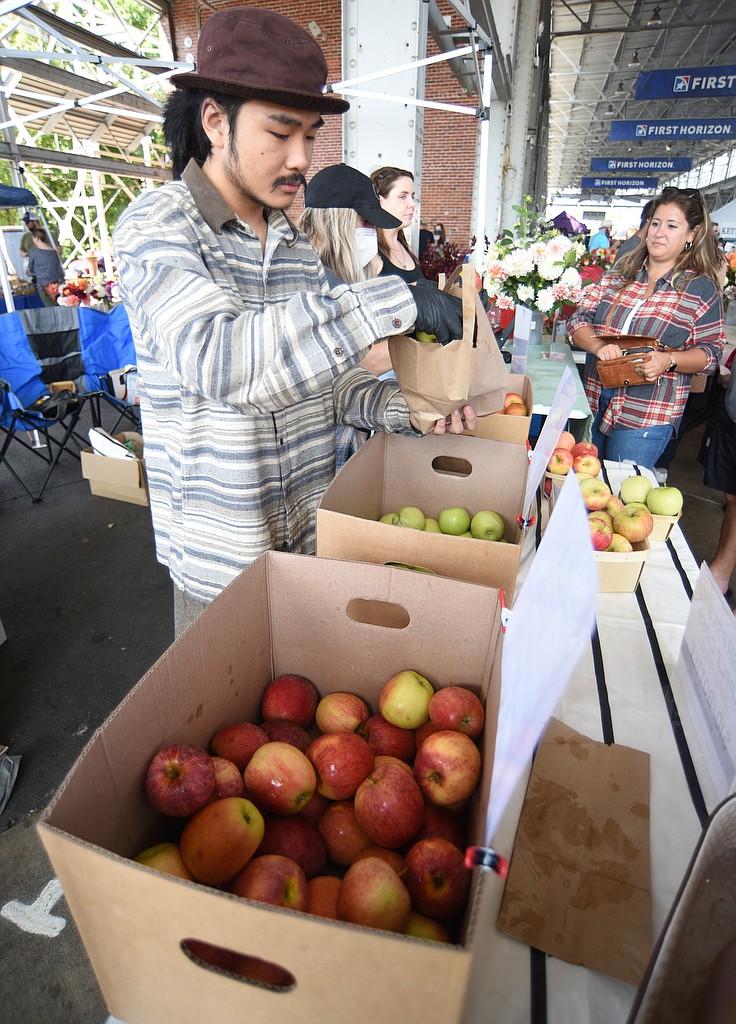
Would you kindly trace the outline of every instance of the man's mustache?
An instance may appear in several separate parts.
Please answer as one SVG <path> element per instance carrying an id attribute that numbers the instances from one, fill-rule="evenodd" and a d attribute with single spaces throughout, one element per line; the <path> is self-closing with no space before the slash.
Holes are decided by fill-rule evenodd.
<path id="1" fill-rule="evenodd" d="M 276 179 L 273 188 L 276 188 L 282 185 L 292 186 L 293 185 L 306 187 L 306 178 L 301 174 L 294 174 L 296 175 L 287 176 Z"/>

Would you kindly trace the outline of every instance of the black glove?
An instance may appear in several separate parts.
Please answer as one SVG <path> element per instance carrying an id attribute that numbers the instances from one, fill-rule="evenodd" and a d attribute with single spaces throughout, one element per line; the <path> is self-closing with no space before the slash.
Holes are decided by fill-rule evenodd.
<path id="1" fill-rule="evenodd" d="M 414 289 L 413 295 L 417 308 L 417 314 L 414 330 L 435 336 L 440 345 L 445 345 L 454 340 L 461 338 L 463 334 L 462 311 L 462 300 L 438 290 L 423 287 Z"/>

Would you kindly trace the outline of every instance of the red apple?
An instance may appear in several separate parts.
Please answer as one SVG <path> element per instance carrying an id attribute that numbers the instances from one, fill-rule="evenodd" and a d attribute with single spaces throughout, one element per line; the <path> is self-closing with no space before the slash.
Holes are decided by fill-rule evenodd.
<path id="1" fill-rule="evenodd" d="M 266 733 L 258 726 L 249 722 L 229 724 L 215 733 L 210 742 L 210 746 L 214 754 L 233 762 L 242 773 L 256 749 L 268 741 Z"/>
<path id="2" fill-rule="evenodd" d="M 323 733 L 311 742 L 306 754 L 314 767 L 317 778 L 317 791 L 333 800 L 342 800 L 353 796 L 359 785 L 372 769 L 374 765 L 374 756 L 366 740 L 354 733 Z"/>
<path id="3" fill-rule="evenodd" d="M 260 727 L 270 741 L 277 741 L 289 743 L 305 753 L 311 740 L 306 730 L 295 722 L 284 719 L 272 719 L 263 723 Z"/>
<path id="4" fill-rule="evenodd" d="M 464 854 L 453 843 L 441 838 L 422 839 L 413 845 L 406 853 L 407 873 L 404 878 L 411 897 L 413 909 L 432 918 L 444 919 L 452 917 L 462 911 L 466 904 L 472 875 L 464 863 Z"/>
<path id="5" fill-rule="evenodd" d="M 566 448 L 557 448 L 552 453 L 548 461 L 547 470 L 551 473 L 560 476 L 567 475 L 573 466 L 574 459 L 570 450 Z"/>
<path id="6" fill-rule="evenodd" d="M 588 476 L 579 480 L 580 491 L 585 508 L 589 511 L 603 510 L 612 496 L 610 489 L 604 481 L 593 476 Z"/>
<path id="7" fill-rule="evenodd" d="M 210 755 L 203 749 L 188 744 L 180 743 L 163 748 L 155 754 L 147 770 L 145 781 L 145 792 L 153 807 L 161 813 L 177 817 L 188 817 L 207 804 L 215 791 L 215 770 Z"/>
<path id="8" fill-rule="evenodd" d="M 415 776 L 425 798 L 431 802 L 442 805 L 453 805 L 466 799 L 474 790 L 479 780 L 481 768 L 481 755 L 473 740 L 461 732 L 443 730 L 427 738 L 417 752 L 414 763 Z"/>
<path id="9" fill-rule="evenodd" d="M 430 719 L 442 729 L 455 729 L 473 738 L 479 736 L 483 729 L 485 716 L 483 706 L 476 694 L 466 687 L 453 685 L 437 690 L 430 700 L 429 707 Z"/>
<path id="10" fill-rule="evenodd" d="M 619 498 L 612 495 L 611 496 L 605 507 L 605 511 L 606 511 L 613 516 L 624 508 L 624 502 Z"/>
<path id="11" fill-rule="evenodd" d="M 337 691 L 325 695 L 318 703 L 315 715 L 315 721 L 318 728 L 322 733 L 329 732 L 355 732 L 366 722 L 370 715 L 370 711 L 365 701 L 360 697 L 351 693 Z"/>
<path id="12" fill-rule="evenodd" d="M 417 832 L 423 819 L 424 800 L 417 781 L 399 766 L 386 763 L 373 771 L 359 786 L 354 797 L 355 811 L 358 822 L 373 843 L 393 849 L 400 847 L 409 841 Z"/>
<path id="13" fill-rule="evenodd" d="M 504 398 L 503 408 L 506 410 L 513 404 L 525 404 L 522 396 L 514 392 L 507 392 Z"/>
<path id="14" fill-rule="evenodd" d="M 613 529 L 613 516 L 604 509 L 588 512 L 588 520 L 597 519 Z"/>
<path id="15" fill-rule="evenodd" d="M 340 867 L 346 867 L 353 863 L 358 853 L 363 849 L 371 845 L 371 841 L 359 824 L 352 799 L 332 802 L 317 821 L 317 828 L 327 848 L 329 861 Z"/>
<path id="16" fill-rule="evenodd" d="M 405 729 L 416 729 L 428 719 L 428 704 L 434 690 L 430 682 L 423 676 L 413 670 L 404 670 L 392 676 L 384 685 L 379 695 L 378 704 L 379 710 L 383 717 L 393 724 Z"/>
<path id="17" fill-rule="evenodd" d="M 264 836 L 259 847 L 259 855 L 276 853 L 287 856 L 298 863 L 308 879 L 324 871 L 327 863 L 327 852 L 325 844 L 315 826 L 302 819 L 301 815 L 285 817 L 273 816 L 268 815 L 265 820 Z"/>
<path id="18" fill-rule="evenodd" d="M 557 449 L 562 448 L 572 451 L 572 450 L 577 442 L 573 434 L 568 431 L 562 431 L 557 441 L 556 446 Z"/>
<path id="19" fill-rule="evenodd" d="M 450 810 L 445 806 L 430 803 L 426 803 L 424 809 L 424 815 L 421 827 L 413 838 L 413 842 L 428 838 L 443 838 L 455 844 L 461 851 L 465 851 L 467 844 L 467 832 L 464 816 Z"/>
<path id="20" fill-rule="evenodd" d="M 338 897 L 337 908 L 338 918 L 359 925 L 397 932 L 404 932 L 411 914 L 411 903 L 408 890 L 394 869 L 382 859 L 370 857 L 359 861 L 350 867 L 343 878 Z"/>
<path id="21" fill-rule="evenodd" d="M 313 683 L 301 675 L 283 674 L 271 681 L 266 687 L 262 699 L 261 712 L 263 720 L 276 719 L 285 719 L 295 722 L 307 729 L 313 720 L 319 697 L 317 690 Z"/>
<path id="22" fill-rule="evenodd" d="M 590 442 L 582 441 L 575 444 L 572 449 L 573 458 L 575 458 L 581 455 L 589 455 L 598 456 L 598 450 L 596 446 Z"/>
<path id="23" fill-rule="evenodd" d="M 298 817 L 315 826 L 319 818 L 324 811 L 332 802 L 332 801 L 315 790 L 311 799 L 302 808 L 298 813 Z"/>
<path id="24" fill-rule="evenodd" d="M 145 849 L 135 856 L 134 861 L 169 875 L 193 881 L 193 876 L 182 860 L 178 845 L 172 842 L 161 842 Z"/>
<path id="25" fill-rule="evenodd" d="M 276 906 L 302 911 L 306 909 L 308 882 L 302 869 L 293 859 L 275 853 L 254 857 L 237 876 L 233 879 L 228 888 L 230 892 L 240 897 L 258 901 Z"/>
<path id="26" fill-rule="evenodd" d="M 613 531 L 612 527 L 600 519 L 594 517 L 588 519 L 591 542 L 595 551 L 604 551 L 609 547 L 613 535 Z"/>
<path id="27" fill-rule="evenodd" d="M 427 737 L 441 730 L 440 727 L 429 719 L 421 726 L 414 730 L 416 751 L 421 745 Z"/>
<path id="28" fill-rule="evenodd" d="M 272 813 L 283 814 L 295 814 L 309 801 L 315 790 L 317 780 L 314 769 L 308 757 L 293 745 L 277 741 L 270 741 L 257 749 L 243 773 L 247 791 L 259 807 Z"/>
<path id="29" fill-rule="evenodd" d="M 422 939 L 450 943 L 453 941 L 450 933 L 443 923 L 421 914 L 413 910 L 404 934 Z"/>
<path id="30" fill-rule="evenodd" d="M 212 760 L 215 771 L 215 789 L 211 801 L 227 797 L 244 796 L 245 788 L 242 773 L 233 762 L 221 757 L 213 756 Z"/>
<path id="31" fill-rule="evenodd" d="M 354 863 L 367 857 L 377 857 L 383 860 L 387 863 L 401 876 L 406 872 L 406 864 L 403 856 L 396 850 L 383 847 L 374 844 L 367 847 L 360 851 L 356 856 L 353 862 Z"/>
<path id="32" fill-rule="evenodd" d="M 624 537 L 618 534 L 614 533 L 612 537 L 611 544 L 607 550 L 620 553 L 629 553 L 634 550 L 632 544 Z"/>
<path id="33" fill-rule="evenodd" d="M 651 512 L 645 507 L 627 505 L 614 517 L 613 526 L 614 532 L 624 537 L 633 544 L 644 540 L 652 533 L 654 522 Z"/>
<path id="34" fill-rule="evenodd" d="M 381 764 L 386 764 L 391 763 L 397 765 L 407 772 L 413 777 L 413 769 L 411 764 L 397 757 L 390 755 L 378 754 L 375 758 L 374 770 L 378 768 Z"/>
<path id="35" fill-rule="evenodd" d="M 528 411 L 526 405 L 519 403 L 512 403 L 503 410 L 503 414 L 510 416 L 524 416 L 528 415 Z"/>
<path id="36" fill-rule="evenodd" d="M 239 872 L 255 853 L 262 839 L 264 831 L 263 817 L 251 801 L 238 797 L 229 797 L 210 803 L 193 815 L 185 825 L 180 838 L 180 852 L 185 865 L 197 881 L 211 885 L 222 885 Z"/>
<path id="37" fill-rule="evenodd" d="M 339 893 L 342 883 L 341 878 L 330 875 L 322 875 L 309 879 L 308 886 L 306 912 L 329 919 L 337 920 L 337 905 Z"/>
<path id="38" fill-rule="evenodd" d="M 380 714 L 374 714 L 367 719 L 362 728 L 361 734 L 365 736 L 370 747 L 375 755 L 390 755 L 410 763 L 415 753 L 415 738 L 413 730 L 401 728 L 388 721 Z"/>
<path id="39" fill-rule="evenodd" d="M 295 979 L 291 974 L 279 965 L 259 958 L 190 938 L 182 943 L 185 951 L 195 959 L 207 965 L 247 979 L 252 982 L 263 984 L 279 988 L 289 988 L 295 984 Z"/>
<path id="40" fill-rule="evenodd" d="M 581 473 L 591 477 L 597 477 L 601 470 L 601 462 L 597 457 L 591 454 L 585 454 L 574 457 L 573 470 L 577 473 Z"/>

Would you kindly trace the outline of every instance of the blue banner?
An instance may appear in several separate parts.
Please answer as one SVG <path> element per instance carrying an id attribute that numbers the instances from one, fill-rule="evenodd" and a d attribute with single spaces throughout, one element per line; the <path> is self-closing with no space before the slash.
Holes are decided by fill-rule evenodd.
<path id="1" fill-rule="evenodd" d="M 615 141 L 670 139 L 686 139 L 691 140 L 706 139 L 736 139 L 736 118 L 704 118 L 700 119 L 636 120 L 615 121 L 611 123 L 609 139 Z"/>
<path id="2" fill-rule="evenodd" d="M 658 186 L 658 178 L 639 177 L 641 178 L 632 177 L 612 178 L 594 177 L 583 177 L 581 181 L 581 187 L 585 189 L 630 189 L 643 190 L 656 189 Z"/>
<path id="3" fill-rule="evenodd" d="M 683 98 L 721 97 L 736 96 L 736 65 L 718 67 L 703 67 L 664 69 L 639 73 L 636 85 L 635 100 Z"/>
<path id="4" fill-rule="evenodd" d="M 635 159 L 617 158 L 592 158 L 589 170 L 597 172 L 627 171 L 638 172 L 679 172 L 690 171 L 692 164 L 692 158 L 639 158 Z"/>

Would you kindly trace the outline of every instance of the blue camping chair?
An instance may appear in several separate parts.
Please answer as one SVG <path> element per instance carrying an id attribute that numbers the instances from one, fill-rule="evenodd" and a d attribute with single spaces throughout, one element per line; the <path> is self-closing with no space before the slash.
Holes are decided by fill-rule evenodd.
<path id="1" fill-rule="evenodd" d="M 0 430 L 3 436 L 3 442 L 0 448 L 0 465 L 4 464 L 33 501 L 40 501 L 53 472 L 62 454 L 66 451 L 79 458 L 71 442 L 79 449 L 83 440 L 75 432 L 83 406 L 83 400 L 69 391 L 52 396 L 43 377 L 43 369 L 31 348 L 20 313 L 16 312 L 0 316 Z M 14 440 L 47 462 L 48 468 L 40 489 L 36 494 L 32 491 L 8 459 L 8 451 Z M 33 445 L 21 435 L 27 432 L 46 443 Z M 52 432 L 55 427 L 60 428 L 57 433 Z"/>
<path id="2" fill-rule="evenodd" d="M 92 397 L 99 419 L 99 404 L 102 399 L 119 411 L 119 416 L 111 430 L 113 434 L 124 417 L 134 424 L 136 430 L 140 429 L 139 409 L 132 395 L 128 397 L 117 387 L 113 376 L 126 377 L 125 370 L 135 369 L 136 356 L 131 328 L 125 308 L 118 304 L 108 313 L 86 307 L 78 307 L 79 327 L 79 347 L 84 370 L 84 379 L 78 383 L 78 388 Z"/>

